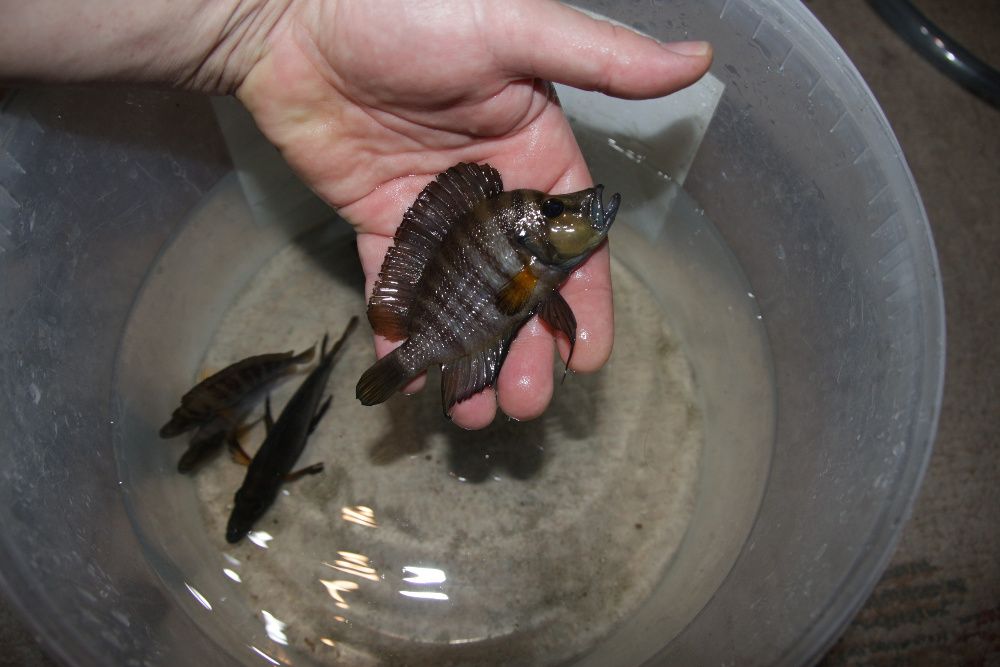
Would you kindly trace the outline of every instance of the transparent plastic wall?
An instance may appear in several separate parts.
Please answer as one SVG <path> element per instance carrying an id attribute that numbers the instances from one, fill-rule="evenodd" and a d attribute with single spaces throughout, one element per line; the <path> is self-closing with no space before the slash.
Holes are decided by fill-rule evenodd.
<path id="1" fill-rule="evenodd" d="M 726 86 L 684 183 L 736 256 L 758 301 L 774 365 L 775 406 L 776 434 L 768 483 L 753 527 L 732 568 L 698 611 L 672 618 L 668 605 L 624 624 L 608 641 L 619 664 L 799 664 L 817 659 L 864 599 L 888 558 L 925 468 L 936 421 L 943 367 L 943 311 L 933 247 L 919 197 L 886 120 L 853 66 L 803 6 L 793 2 L 707 0 L 697 2 L 585 3 L 587 8 L 662 39 L 709 38 L 717 49 L 713 75 Z M 0 120 L 0 360 L 3 477 L 0 486 L 0 574 L 5 589 L 52 651 L 71 664 L 228 664 L 231 647 L 218 646 L 211 621 L 197 622 L 176 606 L 146 559 L 123 506 L 112 446 L 112 378 L 123 327 L 145 276 L 180 223 L 231 168 L 207 100 L 153 92 L 30 90 L 7 95 Z"/>

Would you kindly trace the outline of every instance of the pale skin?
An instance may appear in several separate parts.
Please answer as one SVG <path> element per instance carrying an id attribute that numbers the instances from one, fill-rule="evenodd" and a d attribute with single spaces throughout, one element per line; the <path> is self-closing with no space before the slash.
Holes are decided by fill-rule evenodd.
<path id="1" fill-rule="evenodd" d="M 211 93 L 233 93 L 248 107 L 260 128 L 303 179 L 355 227 L 368 291 L 374 285 L 385 252 L 406 208 L 435 175 L 460 161 L 488 162 L 499 170 L 508 189 L 529 188 L 556 193 L 578 191 L 593 182 L 548 80 L 631 99 L 663 96 L 697 81 L 711 64 L 711 48 L 700 42 L 662 44 L 547 0 L 358 0 L 200 3 L 157 0 L 138 4 L 117 0 L 70 3 L 48 0 L 26 3 L 3 0 L 0 9 L 0 81 L 83 82 L 122 81 L 180 87 Z M 489 425 L 499 408 L 514 419 L 532 419 L 543 413 L 553 395 L 554 332 L 533 317 L 514 340 L 496 385 L 455 406 L 450 416 L 458 426 L 473 429 Z M 571 370 L 592 373 L 605 364 L 611 353 L 614 331 L 608 244 L 604 245 L 571 276 L 561 291 L 579 321 Z M 375 336 L 375 351 L 381 357 L 397 343 Z M 560 335 L 557 349 L 565 360 L 569 345 Z M 406 390 L 418 390 L 424 379 L 417 379 Z"/>

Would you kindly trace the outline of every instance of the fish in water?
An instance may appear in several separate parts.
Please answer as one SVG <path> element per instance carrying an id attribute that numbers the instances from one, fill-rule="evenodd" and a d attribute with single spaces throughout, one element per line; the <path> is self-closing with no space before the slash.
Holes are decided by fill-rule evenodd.
<path id="1" fill-rule="evenodd" d="M 245 415 L 241 415 L 237 424 L 231 423 L 229 419 L 218 417 L 199 428 L 192 437 L 187 448 L 178 461 L 177 470 L 182 473 L 191 472 L 222 446 L 241 425 Z"/>
<path id="2" fill-rule="evenodd" d="M 231 449 L 238 445 L 238 439 L 241 432 L 254 424 L 244 426 L 243 422 L 253 409 L 254 403 L 241 404 L 239 413 L 234 415 L 230 412 L 225 416 L 219 416 L 198 428 L 191 438 L 188 447 L 182 455 L 178 462 L 177 468 L 180 473 L 187 473 L 192 472 L 225 444 L 229 443 Z"/>
<path id="3" fill-rule="evenodd" d="M 282 484 L 306 474 L 315 474 L 322 471 L 322 464 L 315 464 L 294 473 L 290 472 L 305 447 L 308 438 L 329 406 L 332 396 L 321 401 L 338 352 L 357 324 L 357 317 L 353 317 L 338 341 L 327 351 L 328 337 L 324 335 L 319 362 L 293 394 L 275 422 L 271 420 L 269 399 L 265 416 L 267 433 L 263 442 L 249 464 L 243 484 L 235 494 L 234 507 L 227 525 L 226 540 L 230 543 L 236 543 L 246 535 L 275 500 Z"/>
<path id="4" fill-rule="evenodd" d="M 310 362 L 314 355 L 314 347 L 297 355 L 293 352 L 275 353 L 252 356 L 237 362 L 210 376 L 195 386 L 182 396 L 180 406 L 174 410 L 171 419 L 158 431 L 161 438 L 171 438 L 198 427 L 205 426 L 223 416 L 236 427 L 274 383 L 293 371 L 299 365 Z"/>
<path id="5" fill-rule="evenodd" d="M 576 330 L 575 315 L 557 290 L 573 270 L 593 253 L 606 236 L 622 200 L 616 193 L 605 208 L 602 185 L 569 194 L 553 195 L 527 189 L 504 191 L 500 174 L 492 166 L 463 163 L 449 169 L 426 186 L 405 214 L 387 253 L 367 309 L 368 318 L 375 332 L 389 339 L 406 341 L 367 370 L 356 385 L 357 398 L 366 406 L 381 403 L 430 366 L 439 365 L 442 372 L 442 401 L 446 415 L 454 404 L 495 383 L 510 344 L 520 327 L 535 313 L 569 338 L 571 356 Z"/>

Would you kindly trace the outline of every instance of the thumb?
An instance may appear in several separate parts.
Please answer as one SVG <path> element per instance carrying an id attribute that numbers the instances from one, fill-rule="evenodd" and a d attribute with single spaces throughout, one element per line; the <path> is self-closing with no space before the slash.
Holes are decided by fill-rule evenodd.
<path id="1" fill-rule="evenodd" d="M 711 46 L 706 42 L 662 43 L 611 23 L 594 19 L 579 11 L 553 1 L 522 0 L 515 2 L 489 5 L 504 15 L 487 17 L 492 49 L 501 67 L 512 77 L 537 77 L 583 89 L 600 91 L 616 97 L 638 99 L 663 96 L 694 83 L 708 70 L 712 59 Z"/>

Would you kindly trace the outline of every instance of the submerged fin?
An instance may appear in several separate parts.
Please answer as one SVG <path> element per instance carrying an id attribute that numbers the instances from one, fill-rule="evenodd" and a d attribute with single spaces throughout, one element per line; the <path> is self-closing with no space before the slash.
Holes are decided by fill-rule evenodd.
<path id="1" fill-rule="evenodd" d="M 378 404 L 383 402 L 404 386 L 411 378 L 404 368 L 399 359 L 398 350 L 394 350 L 374 363 L 361 377 L 356 388 L 356 396 L 363 405 L 369 406 Z"/>
<path id="2" fill-rule="evenodd" d="M 289 473 L 284 476 L 283 481 L 287 483 L 293 482 L 307 475 L 313 475 L 321 473 L 324 468 L 324 463 L 319 462 Z"/>
<path id="3" fill-rule="evenodd" d="M 368 319 L 375 332 L 392 340 L 400 340 L 408 336 L 409 310 L 415 298 L 416 286 L 427 264 L 436 253 L 444 237 L 455 221 L 473 209 L 480 202 L 503 192 L 503 184 L 499 173 L 489 164 L 460 163 L 437 176 L 435 180 L 428 184 L 406 212 L 394 238 L 394 244 L 387 252 L 368 306 Z"/>
<path id="4" fill-rule="evenodd" d="M 327 346 L 329 338 L 328 334 L 324 334 L 321 345 L 321 360 L 331 359 L 336 356 L 354 330 L 357 326 L 358 320 L 358 316 L 352 316 L 341 335 L 331 348 L 327 352 Z"/>
<path id="5" fill-rule="evenodd" d="M 481 351 L 465 356 L 441 366 L 442 376 L 441 380 L 442 406 L 446 416 L 454 405 L 477 393 L 486 387 L 494 384 L 499 373 L 513 337 L 518 327 L 514 327 L 499 337 L 493 344 Z"/>
<path id="6" fill-rule="evenodd" d="M 564 375 L 568 371 L 575 344 L 576 332 L 576 320 L 571 308 L 558 291 L 554 290 L 549 297 L 542 302 L 536 312 L 538 316 L 556 330 L 564 333 L 569 341 L 570 347 L 565 366 Z"/>
<path id="7" fill-rule="evenodd" d="M 263 418 L 266 434 L 270 434 L 271 431 L 274 425 L 274 420 L 271 408 L 270 394 L 268 394 L 265 400 L 265 410 Z"/>
<path id="8" fill-rule="evenodd" d="M 310 422 L 308 433 L 311 435 L 315 430 L 321 420 L 328 410 L 332 400 L 332 395 L 329 395 L 319 407 Z"/>
<path id="9" fill-rule="evenodd" d="M 496 304 L 501 313 L 509 316 L 517 314 L 527 303 L 531 296 L 538 281 L 537 277 L 532 273 L 528 267 L 524 267 L 501 288 L 496 297 Z"/>
<path id="10" fill-rule="evenodd" d="M 298 354 L 292 357 L 291 361 L 297 364 L 303 364 L 311 362 L 315 355 L 315 344 L 313 347 L 309 348 Z"/>
<path id="11" fill-rule="evenodd" d="M 234 436 L 229 438 L 228 441 L 230 455 L 233 462 L 243 466 L 248 467 L 252 461 L 252 458 L 241 445 L 239 438 Z"/>
<path id="12" fill-rule="evenodd" d="M 178 462 L 177 468 L 178 472 L 185 473 L 192 472 L 217 451 L 227 439 L 227 434 L 225 430 L 213 430 L 202 427 L 195 435 L 187 448 Z M 207 435 L 202 431 L 209 431 Z"/>

